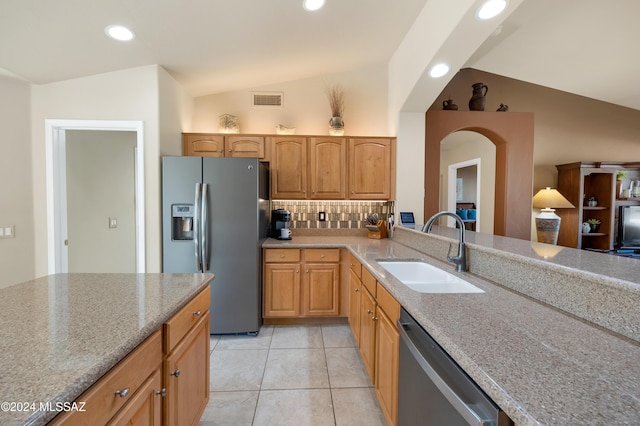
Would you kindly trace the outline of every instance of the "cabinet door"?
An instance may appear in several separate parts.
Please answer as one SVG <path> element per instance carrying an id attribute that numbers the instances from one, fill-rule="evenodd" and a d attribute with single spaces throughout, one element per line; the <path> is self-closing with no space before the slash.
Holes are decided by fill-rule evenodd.
<path id="1" fill-rule="evenodd" d="M 310 138 L 309 143 L 310 171 L 309 180 L 310 178 L 311 199 L 346 199 L 346 186 L 347 178 L 346 174 L 347 166 L 347 159 L 346 140 L 343 138 L 331 138 Z"/>
<path id="2" fill-rule="evenodd" d="M 399 343 L 399 335 L 396 326 L 390 318 L 378 306 L 377 315 L 376 343 L 375 364 L 375 382 L 376 392 L 382 410 L 389 425 L 395 425 L 397 421 L 398 389 Z"/>
<path id="3" fill-rule="evenodd" d="M 215 134 L 183 134 L 183 155 L 188 156 L 222 157 L 224 157 L 224 136 Z"/>
<path id="4" fill-rule="evenodd" d="M 300 264 L 291 264 L 282 263 L 278 264 L 265 264 L 264 285 L 264 317 L 296 317 L 300 315 Z"/>
<path id="5" fill-rule="evenodd" d="M 237 157 L 254 158 L 265 159 L 265 141 L 263 136 L 225 136 L 225 148 L 227 157 Z"/>
<path id="6" fill-rule="evenodd" d="M 350 269 L 349 289 L 349 306 L 348 321 L 356 342 L 358 345 L 360 340 L 360 325 L 361 293 L 361 289 L 362 285 L 360 280 L 356 273 L 353 269 Z"/>
<path id="7" fill-rule="evenodd" d="M 307 196 L 307 140 L 303 137 L 276 137 L 269 140 L 272 147 L 271 166 L 271 190 L 273 199 L 305 199 Z"/>
<path id="8" fill-rule="evenodd" d="M 158 426 L 162 425 L 162 399 L 165 392 L 162 387 L 162 377 L 161 370 L 159 369 L 152 374 L 142 386 L 138 389 L 133 397 L 129 402 L 108 424 L 111 425 L 129 425 L 152 426 Z"/>
<path id="9" fill-rule="evenodd" d="M 349 199 L 368 199 L 387 200 L 392 198 L 393 181 L 395 174 L 395 153 L 393 139 L 377 138 L 349 139 Z"/>
<path id="10" fill-rule="evenodd" d="M 303 301 L 303 310 L 302 314 L 306 316 L 337 316 L 339 313 L 339 264 L 310 264 L 306 263 L 305 268 L 302 299 Z"/>
<path id="11" fill-rule="evenodd" d="M 209 383 L 210 377 L 209 373 L 210 315 L 208 310 L 165 360 L 165 386 L 167 390 L 165 413 L 165 424 L 174 425 L 192 425 L 197 424 L 207 404 L 209 397 Z"/>
<path id="12" fill-rule="evenodd" d="M 375 351 L 376 317 L 376 302 L 372 295 L 363 287 L 361 291 L 360 326 L 360 330 L 359 345 L 361 354 L 366 368 L 371 379 L 375 381 L 375 367 L 374 363 Z"/>

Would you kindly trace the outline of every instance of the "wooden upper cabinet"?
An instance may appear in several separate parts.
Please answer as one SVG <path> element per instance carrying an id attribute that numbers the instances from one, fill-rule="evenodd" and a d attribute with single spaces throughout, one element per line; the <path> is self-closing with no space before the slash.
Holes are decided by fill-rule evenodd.
<path id="1" fill-rule="evenodd" d="M 354 138 L 349 140 L 349 199 L 369 199 L 388 200 L 394 198 L 395 176 L 395 140 L 391 138 Z"/>
<path id="2" fill-rule="evenodd" d="M 271 173 L 271 191 L 272 199 L 307 199 L 307 138 L 303 137 L 287 136 L 277 137 L 269 138 L 269 142 L 272 150 L 270 171 Z"/>
<path id="3" fill-rule="evenodd" d="M 309 194 L 311 199 L 345 199 L 347 190 L 347 149 L 346 139 L 342 138 L 320 138 L 314 137 L 309 139 L 310 173 L 310 184 L 311 194 Z"/>
<path id="4" fill-rule="evenodd" d="M 183 156 L 190 156 L 219 157 L 238 157 L 267 159 L 266 153 L 265 140 L 265 136 L 247 135 L 231 135 L 217 134 L 195 133 L 183 133 Z"/>
<path id="5" fill-rule="evenodd" d="M 265 159 L 265 138 L 262 136 L 225 136 L 225 149 L 227 157 L 237 157 L 254 158 Z"/>
<path id="6" fill-rule="evenodd" d="M 183 155 L 188 156 L 222 157 L 224 157 L 224 135 L 212 134 L 189 133 L 191 134 L 183 134 Z"/>

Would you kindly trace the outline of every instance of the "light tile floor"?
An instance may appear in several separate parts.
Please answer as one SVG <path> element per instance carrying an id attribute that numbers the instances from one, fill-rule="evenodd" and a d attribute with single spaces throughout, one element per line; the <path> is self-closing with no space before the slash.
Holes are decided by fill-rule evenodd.
<path id="1" fill-rule="evenodd" d="M 369 426 L 386 425 L 373 388 L 348 325 L 296 326 L 263 326 L 257 336 L 211 336 L 210 383 L 210 399 L 199 426 L 228 425 L 296 425 L 365 425 Z"/>

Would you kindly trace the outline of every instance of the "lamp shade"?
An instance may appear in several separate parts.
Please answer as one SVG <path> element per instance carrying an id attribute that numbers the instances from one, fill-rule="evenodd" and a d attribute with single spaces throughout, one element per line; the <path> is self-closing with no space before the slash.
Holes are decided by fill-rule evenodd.
<path id="1" fill-rule="evenodd" d="M 551 189 L 550 187 L 547 187 L 538 191 L 533 198 L 533 207 L 536 208 L 550 209 L 563 208 L 574 208 L 575 206 L 564 197 L 560 192 L 555 189 Z"/>

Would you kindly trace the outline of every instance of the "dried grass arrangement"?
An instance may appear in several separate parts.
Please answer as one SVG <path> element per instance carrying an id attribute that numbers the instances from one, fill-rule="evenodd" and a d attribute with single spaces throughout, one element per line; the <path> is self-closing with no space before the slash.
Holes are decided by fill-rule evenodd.
<path id="1" fill-rule="evenodd" d="M 326 93 L 328 98 L 331 111 L 332 117 L 342 117 L 344 109 L 344 89 L 340 85 L 336 84 L 326 88 Z"/>

